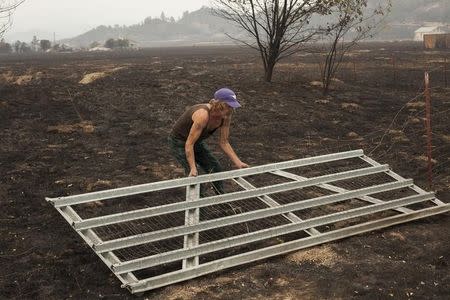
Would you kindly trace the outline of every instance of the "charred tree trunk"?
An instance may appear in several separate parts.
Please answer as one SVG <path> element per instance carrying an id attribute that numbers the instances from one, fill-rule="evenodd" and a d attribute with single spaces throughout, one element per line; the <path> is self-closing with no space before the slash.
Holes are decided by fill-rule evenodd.
<path id="1" fill-rule="evenodd" d="M 264 65 L 264 72 L 265 70 L 264 78 L 266 82 L 270 82 L 272 81 L 273 73 L 275 66 L 277 62 L 277 56 L 278 58 L 277 51 L 275 50 L 269 51 L 270 53 L 263 57 Z"/>
<path id="2" fill-rule="evenodd" d="M 331 44 L 331 46 L 326 56 L 325 63 L 322 72 L 322 74 L 323 94 L 326 95 L 329 93 L 329 90 L 332 78 L 334 77 L 336 70 L 336 65 L 338 62 L 336 61 L 338 52 L 337 54 L 338 49 L 337 48 L 342 34 L 342 30 L 339 30 L 335 36 Z"/>
<path id="3" fill-rule="evenodd" d="M 275 65 L 275 63 L 271 63 L 273 64 L 269 64 L 265 69 L 265 74 L 264 78 L 266 82 L 271 82 L 272 80 L 273 72 Z"/>

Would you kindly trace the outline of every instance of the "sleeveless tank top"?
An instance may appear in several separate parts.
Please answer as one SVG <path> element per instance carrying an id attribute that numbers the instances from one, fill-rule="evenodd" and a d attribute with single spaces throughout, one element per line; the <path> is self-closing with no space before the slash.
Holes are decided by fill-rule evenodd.
<path id="1" fill-rule="evenodd" d="M 186 141 L 189 135 L 191 128 L 193 124 L 192 116 L 197 110 L 202 109 L 206 109 L 209 115 L 210 111 L 209 107 L 205 104 L 198 104 L 187 108 L 184 112 L 178 119 L 172 129 L 170 135 L 175 138 L 184 141 Z M 212 135 L 215 131 L 223 125 L 223 119 L 220 126 L 210 131 L 205 127 L 202 132 L 198 140 L 199 141 L 203 140 L 207 138 Z"/>

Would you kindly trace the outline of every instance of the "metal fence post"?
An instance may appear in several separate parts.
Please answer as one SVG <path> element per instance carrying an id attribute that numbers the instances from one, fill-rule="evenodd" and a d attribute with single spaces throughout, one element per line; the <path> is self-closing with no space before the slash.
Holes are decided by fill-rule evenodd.
<path id="1" fill-rule="evenodd" d="M 425 91 L 426 113 L 426 121 L 427 143 L 427 147 L 428 169 L 428 180 L 429 188 L 431 191 L 432 187 L 432 167 L 433 169 L 432 162 L 432 140 L 431 117 L 431 95 L 429 85 L 429 73 L 425 71 Z"/>
<path id="2" fill-rule="evenodd" d="M 199 208 L 195 208 L 193 209 L 187 209 L 185 216 L 185 226 L 195 225 L 199 223 Z M 186 201 L 194 201 L 200 199 L 200 183 L 195 185 L 190 185 L 186 187 Z M 191 234 L 186 234 L 184 237 L 184 249 L 189 249 L 199 245 L 199 234 L 200 233 L 196 232 Z M 199 256 L 195 256 L 183 260 L 183 269 L 191 268 L 199 265 Z"/>
<path id="3" fill-rule="evenodd" d="M 447 71 L 447 58 L 445 58 L 444 61 L 444 72 L 443 70 L 444 78 L 444 83 L 446 89 L 448 86 Z"/>
<path id="4" fill-rule="evenodd" d="M 395 88 L 397 85 L 397 74 L 396 57 L 394 56 L 392 56 L 392 60 L 393 72 L 393 81 Z"/>

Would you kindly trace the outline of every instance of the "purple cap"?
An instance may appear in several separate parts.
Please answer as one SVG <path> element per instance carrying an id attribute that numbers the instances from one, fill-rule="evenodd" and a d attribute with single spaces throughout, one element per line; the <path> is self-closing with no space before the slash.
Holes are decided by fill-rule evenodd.
<path id="1" fill-rule="evenodd" d="M 222 88 L 218 90 L 217 90 L 214 95 L 214 99 L 225 102 L 231 107 L 234 108 L 242 107 L 241 106 L 236 97 L 236 94 L 230 89 L 226 88 Z"/>

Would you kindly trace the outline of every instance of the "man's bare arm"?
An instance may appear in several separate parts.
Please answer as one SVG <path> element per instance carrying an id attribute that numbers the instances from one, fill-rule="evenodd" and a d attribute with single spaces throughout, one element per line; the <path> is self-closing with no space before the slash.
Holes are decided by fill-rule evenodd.
<path id="1" fill-rule="evenodd" d="M 219 144 L 222 150 L 230 159 L 234 165 L 238 168 L 243 168 L 248 167 L 248 165 L 242 162 L 237 155 L 229 142 L 229 136 L 231 120 L 231 114 L 224 119 L 224 123 L 220 129 L 219 142 Z"/>
<path id="2" fill-rule="evenodd" d="M 195 159 L 194 146 L 201 134 L 203 130 L 208 124 L 208 114 L 206 110 L 200 109 L 194 113 L 192 117 L 193 123 L 188 137 L 185 144 L 185 150 L 186 158 L 190 168 L 189 176 L 197 176 L 198 174 Z"/>

